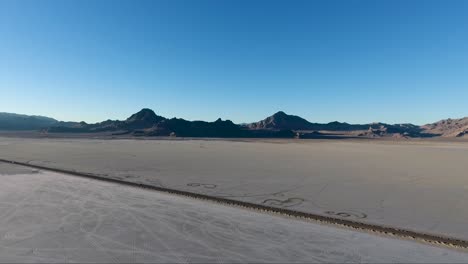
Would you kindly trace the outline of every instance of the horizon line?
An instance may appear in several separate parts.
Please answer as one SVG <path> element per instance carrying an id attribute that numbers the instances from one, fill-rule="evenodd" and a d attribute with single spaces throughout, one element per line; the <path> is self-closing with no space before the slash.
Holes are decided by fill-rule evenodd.
<path id="1" fill-rule="evenodd" d="M 267 118 L 272 116 L 277 113 L 282 112 L 290 116 L 296 116 L 306 120 L 310 123 L 323 124 L 327 124 L 335 122 L 346 123 L 352 125 L 359 125 L 372 124 L 379 123 L 392 125 L 405 124 L 410 124 L 419 126 L 423 126 L 429 124 L 435 123 L 444 120 L 454 120 L 468 118 L 468 116 L 458 117 L 450 117 L 444 118 L 434 121 L 430 123 L 420 124 L 413 123 L 411 122 L 407 122 L 389 123 L 381 121 L 376 121 L 360 123 L 352 123 L 344 121 L 340 121 L 336 120 L 331 121 L 322 123 L 322 122 L 311 121 L 301 116 L 294 114 L 289 114 L 282 110 L 279 110 L 274 113 L 259 120 L 250 122 L 235 122 L 228 118 L 223 119 L 228 120 L 238 125 L 254 123 L 261 121 Z M 110 120 L 113 121 L 121 121 L 125 120 L 130 117 L 130 116 L 143 110 L 148 109 L 152 111 L 157 115 L 158 115 L 152 108 L 144 107 L 139 110 L 121 119 L 112 119 L 108 118 L 104 120 L 96 121 L 96 122 L 80 120 L 81 121 L 65 120 L 60 120 L 54 117 L 46 115 L 38 114 L 27 114 L 10 112 L 0 111 L 0 114 L 12 114 L 29 116 L 36 117 L 41 117 L 50 118 L 54 119 L 59 122 L 72 122 L 79 123 L 83 122 L 87 124 L 94 124 L 99 123 Z M 181 117 L 176 117 L 176 116 L 168 118 L 163 116 L 164 118 L 169 119 L 175 118 L 179 119 L 183 119 L 189 121 L 198 121 L 213 122 L 215 121 L 210 121 L 199 119 L 188 119 Z M 221 118 L 217 118 L 220 119 L 224 120 Z"/>

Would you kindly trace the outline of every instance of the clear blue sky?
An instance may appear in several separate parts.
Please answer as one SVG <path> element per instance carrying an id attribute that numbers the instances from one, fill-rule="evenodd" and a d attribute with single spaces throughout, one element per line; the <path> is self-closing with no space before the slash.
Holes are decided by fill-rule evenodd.
<path id="1" fill-rule="evenodd" d="M 107 119 L 122 119 L 146 106 L 164 116 L 190 119 L 214 120 L 219 117 L 237 122 L 257 121 L 279 110 L 298 115 L 314 122 L 344 121 L 354 123 L 380 121 L 392 123 L 407 122 L 422 124 L 444 118 L 468 116 L 468 1 L 394 1 L 361 1 L 353 0 L 331 1 L 312 1 L 173 0 L 167 1 L 68 0 L 46 1 L 0 0 L 0 112 L 10 112 L 47 115 L 62 120 L 95 122 Z"/>

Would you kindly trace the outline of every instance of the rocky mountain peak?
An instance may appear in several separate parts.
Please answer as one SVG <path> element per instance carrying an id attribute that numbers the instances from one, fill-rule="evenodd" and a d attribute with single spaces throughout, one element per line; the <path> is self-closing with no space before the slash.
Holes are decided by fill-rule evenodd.
<path id="1" fill-rule="evenodd" d="M 155 121 L 160 121 L 158 117 L 153 110 L 147 108 L 143 108 L 143 109 L 136 113 L 132 115 L 126 120 L 127 122 L 144 121 L 148 122 Z"/>
<path id="2" fill-rule="evenodd" d="M 265 119 L 255 123 L 250 124 L 249 127 L 255 129 L 272 129 L 281 130 L 288 129 L 303 130 L 308 129 L 312 126 L 308 121 L 298 116 L 293 115 L 289 115 L 282 111 L 280 111 Z"/>
<path id="3" fill-rule="evenodd" d="M 165 118 L 161 116 L 156 115 L 154 111 L 150 109 L 146 108 L 145 108 L 129 117 L 125 122 L 131 129 L 142 128 L 149 128 L 164 120 L 165 120 Z"/>

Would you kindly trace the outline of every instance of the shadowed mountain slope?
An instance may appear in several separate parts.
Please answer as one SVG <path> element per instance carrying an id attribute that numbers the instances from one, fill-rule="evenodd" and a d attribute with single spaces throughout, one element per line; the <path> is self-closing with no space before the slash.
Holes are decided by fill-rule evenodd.
<path id="1" fill-rule="evenodd" d="M 430 134 L 439 135 L 445 137 L 468 137 L 468 117 L 457 119 L 446 119 L 430 124 L 425 125 L 421 127 L 424 132 Z"/>
<path id="2" fill-rule="evenodd" d="M 127 129 L 141 129 L 151 127 L 156 124 L 167 119 L 163 117 L 156 115 L 154 111 L 150 109 L 146 108 L 145 108 L 140 111 L 139 112 L 134 114 L 127 119 L 126 118 L 124 127 Z"/>
<path id="3" fill-rule="evenodd" d="M 251 129 L 275 129 L 279 130 L 283 129 L 298 130 L 314 130 L 316 126 L 304 119 L 298 116 L 293 115 L 289 115 L 283 112 L 284 111 L 280 111 L 265 119 L 255 123 L 248 124 L 247 126 Z"/>
<path id="4" fill-rule="evenodd" d="M 57 123 L 58 121 L 52 118 L 41 116 L 33 116 L 23 115 L 11 113 L 0 113 L 0 130 L 34 130 L 50 126 Z"/>

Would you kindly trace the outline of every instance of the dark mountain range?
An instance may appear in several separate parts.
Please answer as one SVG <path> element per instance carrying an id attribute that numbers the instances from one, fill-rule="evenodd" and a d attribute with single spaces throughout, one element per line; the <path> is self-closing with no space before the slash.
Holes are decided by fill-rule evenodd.
<path id="1" fill-rule="evenodd" d="M 312 123 L 303 118 L 280 111 L 265 119 L 254 123 L 238 125 L 229 120 L 224 120 L 219 119 L 213 122 L 199 121 L 190 121 L 178 118 L 169 119 L 158 115 L 152 110 L 145 108 L 122 121 L 118 120 L 107 120 L 102 122 L 91 124 L 83 122 L 63 122 L 47 117 L 0 113 L 0 130 L 39 130 L 50 133 L 89 133 L 108 132 L 116 135 L 151 136 L 203 137 L 252 137 L 291 138 L 295 137 L 306 138 L 317 138 L 335 136 L 339 135 L 361 137 L 432 137 L 436 136 L 451 137 L 462 137 L 468 134 L 468 118 L 442 120 L 436 123 L 420 126 L 409 124 L 389 124 L 381 123 L 359 124 L 350 124 L 336 121 L 324 124 Z"/>
<path id="2" fill-rule="evenodd" d="M 223 121 L 219 119 L 214 122 L 196 121 L 188 121 L 183 119 L 173 118 L 163 120 L 155 125 L 155 126 L 148 130 L 148 135 L 155 136 L 165 136 L 169 135 L 185 137 L 239 137 L 243 135 L 243 131 L 240 126 L 235 124 L 229 120 Z"/>
<path id="3" fill-rule="evenodd" d="M 245 125 L 247 127 L 251 129 L 288 129 L 298 131 L 305 131 L 310 130 L 317 131 L 321 130 L 330 131 L 343 131 L 364 130 L 368 129 L 370 124 L 358 125 L 352 125 L 347 123 L 343 123 L 336 121 L 325 124 L 312 123 L 301 117 L 293 115 L 289 115 L 283 112 L 284 111 L 279 111 L 273 115 L 263 120 L 253 123 Z"/>
<path id="4" fill-rule="evenodd" d="M 293 115 L 289 115 L 281 111 L 261 121 L 245 125 L 247 127 L 251 129 L 270 129 L 277 130 L 286 129 L 296 131 L 340 131 L 345 132 L 362 131 L 356 135 L 365 136 L 385 136 L 391 134 L 401 134 L 407 136 L 418 136 L 423 131 L 420 127 L 410 124 L 397 124 L 393 125 L 382 123 L 360 124 L 350 124 L 336 121 L 325 124 L 312 123 L 300 117 Z"/>
<path id="5" fill-rule="evenodd" d="M 33 116 L 23 115 L 11 113 L 0 113 L 0 130 L 34 130 L 50 126 L 57 123 L 58 121 L 52 118 L 41 116 Z"/>
<path id="6" fill-rule="evenodd" d="M 44 130 L 50 133 L 82 133 L 113 132 L 116 134 L 128 134 L 136 136 L 166 136 L 189 137 L 224 137 L 228 138 L 237 137 L 288 137 L 292 138 L 295 134 L 291 131 L 275 130 L 264 130 L 252 131 L 236 124 L 229 120 L 224 121 L 220 119 L 213 122 L 197 121 L 189 121 L 177 118 L 168 119 L 157 115 L 150 109 L 145 108 L 123 121 L 114 120 L 109 120 L 95 124 L 58 122 Z"/>

